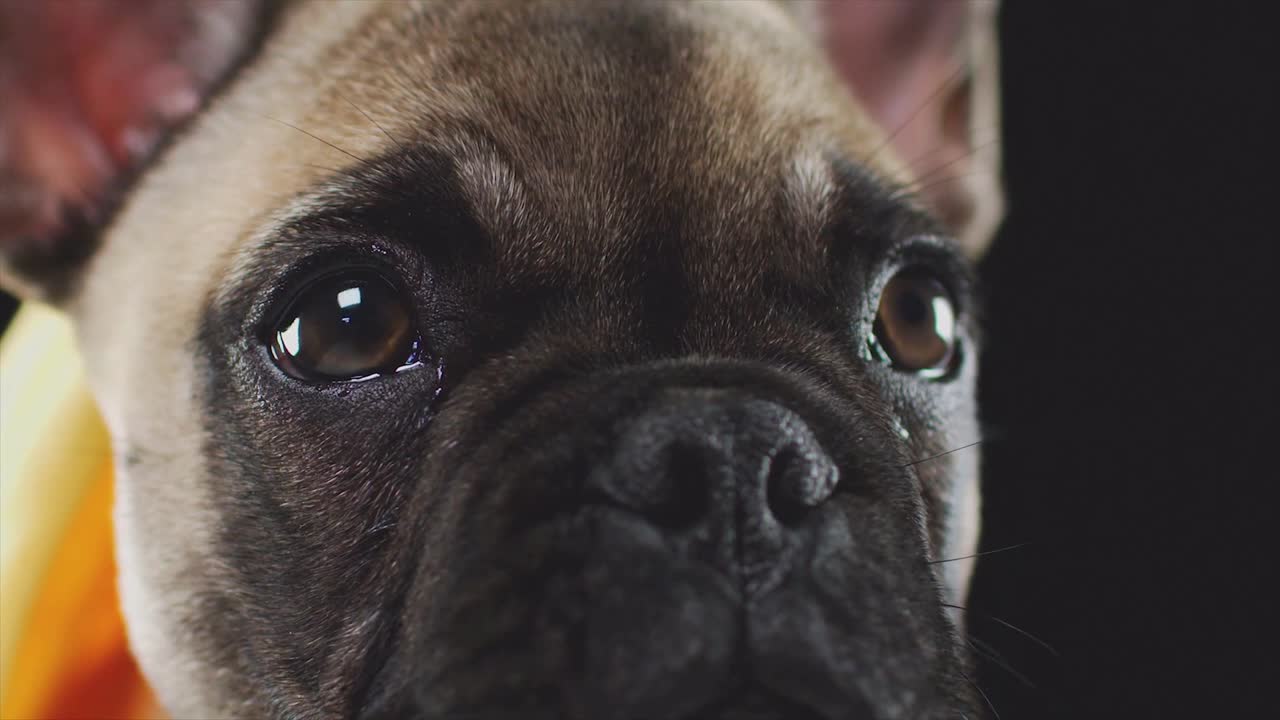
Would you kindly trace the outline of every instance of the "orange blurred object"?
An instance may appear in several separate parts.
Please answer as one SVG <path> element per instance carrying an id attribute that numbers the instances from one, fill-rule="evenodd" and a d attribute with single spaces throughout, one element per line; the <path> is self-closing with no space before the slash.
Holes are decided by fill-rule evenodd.
<path id="1" fill-rule="evenodd" d="M 116 571 L 113 554 L 111 516 L 112 478 L 110 459 L 104 457 L 100 470 L 57 549 L 20 640 L 10 688 L 0 712 L 3 720 L 150 720 L 164 717 L 129 651 L 115 583 Z"/>

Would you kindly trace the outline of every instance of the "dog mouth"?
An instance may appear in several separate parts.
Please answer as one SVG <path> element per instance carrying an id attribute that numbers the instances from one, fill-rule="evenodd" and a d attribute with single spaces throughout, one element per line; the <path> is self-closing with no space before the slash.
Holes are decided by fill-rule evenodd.
<path id="1" fill-rule="evenodd" d="M 782 720 L 824 720 L 905 717 L 948 717 L 946 710 L 966 703 L 936 683 L 945 683 L 947 673 L 931 653 L 906 651 L 902 648 L 922 641 L 923 632 L 895 632 L 888 628 L 906 628 L 907 622 L 879 622 L 878 627 L 897 638 L 890 645 L 871 648 L 879 631 L 826 603 L 807 577 L 794 577 L 758 597 L 743 598 L 718 574 L 642 552 L 609 553 L 609 570 L 589 566 L 584 573 L 619 591 L 602 594 L 597 588 L 586 588 L 597 599 L 581 609 L 585 615 L 556 630 L 550 616 L 530 609 L 527 624 L 485 649 L 463 642 L 474 639 L 464 623 L 449 623 L 461 635 L 440 637 L 451 658 L 429 682 L 417 675 L 411 712 L 425 712 L 424 717 L 514 718 L 505 708 L 523 707 L 522 717 L 576 720 Z M 653 583 L 628 582 L 627 573 L 659 565 L 672 569 Z M 543 601 L 558 613 L 566 611 L 557 595 Z M 486 617 L 509 616 L 497 604 Z M 845 598 L 843 605 L 861 606 L 861 599 Z M 452 688 L 445 696 L 431 696 L 441 687 Z M 378 720 L 405 715 L 374 715 Z M 451 692 L 467 687 L 461 696 Z"/>

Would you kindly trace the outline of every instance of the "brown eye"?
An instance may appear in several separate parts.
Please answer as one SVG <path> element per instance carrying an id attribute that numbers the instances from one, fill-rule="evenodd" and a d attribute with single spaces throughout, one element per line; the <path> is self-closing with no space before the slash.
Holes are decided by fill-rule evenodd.
<path id="1" fill-rule="evenodd" d="M 948 293 L 941 283 L 925 272 L 913 270 L 901 271 L 889 280 L 882 292 L 874 327 L 875 341 L 895 368 L 931 378 L 942 377 L 950 369 L 956 345 L 956 321 L 955 312 Z"/>
<path id="2" fill-rule="evenodd" d="M 275 329 L 270 344 L 271 357 L 286 374 L 307 381 L 354 380 L 395 371 L 416 362 L 420 343 L 408 303 L 390 283 L 370 271 L 329 276 L 314 282 L 298 296 Z"/>

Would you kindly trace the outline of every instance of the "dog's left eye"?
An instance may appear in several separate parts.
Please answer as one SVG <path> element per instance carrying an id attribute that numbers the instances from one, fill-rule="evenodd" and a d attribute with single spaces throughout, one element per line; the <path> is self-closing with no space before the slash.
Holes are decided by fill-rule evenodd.
<path id="1" fill-rule="evenodd" d="M 925 271 L 909 269 L 899 272 L 890 279 L 882 291 L 873 330 L 872 349 L 881 358 L 898 369 L 929 378 L 938 378 L 946 375 L 953 365 L 957 344 L 956 314 L 949 293 L 939 281 Z"/>
<path id="2" fill-rule="evenodd" d="M 408 303 L 391 283 L 372 272 L 354 272 L 327 276 L 311 283 L 298 295 L 275 328 L 269 345 L 272 359 L 287 375 L 306 381 L 358 380 L 403 369 L 417 361 L 421 344 Z"/>

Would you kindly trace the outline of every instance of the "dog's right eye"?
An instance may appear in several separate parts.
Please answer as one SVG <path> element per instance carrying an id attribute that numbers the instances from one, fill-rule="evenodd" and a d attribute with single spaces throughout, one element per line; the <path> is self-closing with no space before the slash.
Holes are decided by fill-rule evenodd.
<path id="1" fill-rule="evenodd" d="M 269 343 L 271 358 L 281 370 L 292 377 L 311 382 L 363 380 L 416 365 L 422 344 L 409 303 L 394 285 L 374 272 L 346 272 L 320 278 L 306 286 L 296 297 L 275 328 Z"/>

